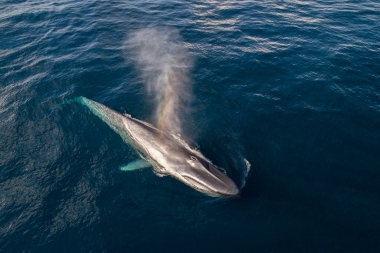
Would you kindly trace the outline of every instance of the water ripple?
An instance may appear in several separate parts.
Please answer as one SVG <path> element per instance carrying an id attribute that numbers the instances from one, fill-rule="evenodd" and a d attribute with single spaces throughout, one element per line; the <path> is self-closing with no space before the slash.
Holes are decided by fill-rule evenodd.
<path id="1" fill-rule="evenodd" d="M 2 1 L 0 12 L 0 252 L 50 252 L 59 250 L 68 252 L 129 251 L 150 251 L 155 242 L 161 252 L 167 249 L 163 242 L 170 238 L 189 251 L 209 250 L 211 244 L 214 251 L 245 251 L 260 248 L 264 251 L 342 251 L 358 251 L 377 252 L 380 247 L 376 238 L 380 225 L 379 187 L 380 117 L 380 1 L 289 1 L 93 1 L 44 1 Z M 154 109 L 144 95 L 132 55 L 125 51 L 125 38 L 137 29 L 167 27 L 179 30 L 186 46 L 197 61 L 191 76 L 194 85 L 193 118 L 189 118 L 186 127 L 204 153 L 238 177 L 240 172 L 237 157 L 246 157 L 253 166 L 240 200 L 210 200 L 170 178 L 157 178 L 150 170 L 127 174 L 119 173 L 118 167 L 139 157 L 120 138 L 80 106 L 73 104 L 57 107 L 59 103 L 77 96 L 86 96 L 103 103 L 117 111 L 130 113 L 142 119 L 149 119 Z M 275 238 L 285 235 L 286 246 Z"/>

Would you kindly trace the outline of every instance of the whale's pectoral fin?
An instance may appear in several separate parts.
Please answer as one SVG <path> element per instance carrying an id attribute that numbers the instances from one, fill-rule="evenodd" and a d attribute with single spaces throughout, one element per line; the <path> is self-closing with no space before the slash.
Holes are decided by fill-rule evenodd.
<path id="1" fill-rule="evenodd" d="M 151 167 L 151 164 L 145 160 L 141 159 L 139 159 L 132 162 L 125 166 L 121 166 L 119 169 L 122 171 L 131 171 L 140 169 L 145 168 Z"/>

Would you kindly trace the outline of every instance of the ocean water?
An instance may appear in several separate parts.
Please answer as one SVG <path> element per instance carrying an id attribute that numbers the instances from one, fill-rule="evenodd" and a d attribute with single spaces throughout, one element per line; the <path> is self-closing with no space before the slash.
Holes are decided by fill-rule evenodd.
<path id="1" fill-rule="evenodd" d="M 274 1 L 5 1 L 0 6 L 0 252 L 380 252 L 380 1 Z M 139 157 L 135 151 L 124 143 L 116 133 L 82 106 L 74 104 L 57 105 L 79 96 L 85 96 L 117 111 L 154 124 L 154 116 L 157 105 L 147 93 L 144 76 L 128 43 L 130 35 L 146 29 L 172 31 L 166 42 L 174 42 L 186 49 L 186 56 L 192 59 L 192 68 L 186 73 L 187 85 L 192 91 L 192 98 L 184 111 L 177 112 L 182 119 L 183 133 L 189 142 L 217 165 L 226 169 L 229 176 L 240 186 L 246 180 L 239 199 L 221 199 L 208 197 L 169 177 L 157 177 L 150 168 L 127 173 L 118 169 Z M 244 159 L 249 161 L 251 168 L 247 178 L 243 177 L 246 170 Z M 151 36 L 151 41 L 160 41 L 159 37 Z"/>

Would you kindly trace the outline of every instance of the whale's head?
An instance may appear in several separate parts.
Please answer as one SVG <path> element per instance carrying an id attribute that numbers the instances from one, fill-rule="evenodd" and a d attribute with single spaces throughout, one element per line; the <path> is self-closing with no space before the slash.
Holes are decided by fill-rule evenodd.
<path id="1" fill-rule="evenodd" d="M 239 197 L 239 190 L 234 182 L 229 178 L 224 170 L 217 167 L 205 159 L 195 154 L 188 154 L 188 157 L 186 157 L 186 169 L 182 170 L 181 175 L 183 181 L 190 186 L 210 196 L 217 197 Z"/>

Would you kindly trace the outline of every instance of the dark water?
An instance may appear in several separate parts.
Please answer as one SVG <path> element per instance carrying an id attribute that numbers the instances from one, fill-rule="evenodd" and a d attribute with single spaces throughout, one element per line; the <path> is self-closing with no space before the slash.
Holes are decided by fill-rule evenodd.
<path id="1" fill-rule="evenodd" d="M 376 1 L 350 1 L 238 1 L 234 2 L 166 1 L 1 1 L 0 9 L 0 252 L 366 252 L 380 252 L 380 3 Z M 190 74 L 194 95 L 191 107 L 191 117 L 187 117 L 185 132 L 214 163 L 227 169 L 230 176 L 239 184 L 244 170 L 244 157 L 253 165 L 240 199 L 229 200 L 210 198 L 169 177 L 158 178 L 150 169 L 126 173 L 118 169 L 138 156 L 105 124 L 80 105 L 71 104 L 56 108 L 57 104 L 77 96 L 84 96 L 104 104 L 120 112 L 151 122 L 154 107 L 147 97 L 138 71 L 125 49 L 125 39 L 135 30 L 159 27 L 176 30 L 194 59 L 194 67 Z"/>

